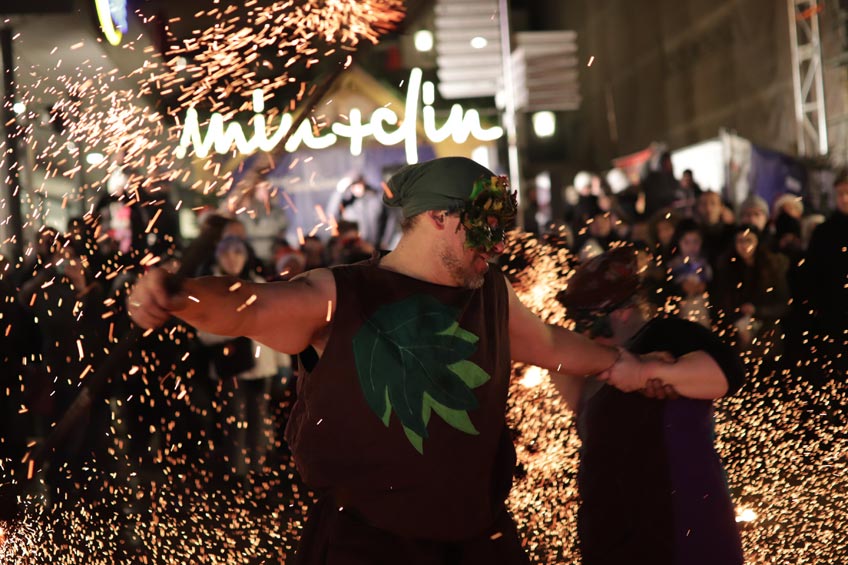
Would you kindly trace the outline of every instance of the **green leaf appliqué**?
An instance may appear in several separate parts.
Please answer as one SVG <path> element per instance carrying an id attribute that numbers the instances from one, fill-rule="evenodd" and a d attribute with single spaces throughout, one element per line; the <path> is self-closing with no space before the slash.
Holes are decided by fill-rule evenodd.
<path id="1" fill-rule="evenodd" d="M 355 361 L 361 387 L 367 403 L 384 424 L 388 427 L 392 410 L 397 415 L 410 442 L 419 452 L 423 453 L 423 440 L 428 437 L 427 427 L 432 411 L 455 429 L 474 435 L 478 433 L 467 412 L 479 406 L 472 390 L 491 379 L 484 370 L 468 359 L 476 349 L 479 337 L 459 327 L 457 320 L 459 313 L 457 309 L 443 304 L 428 295 L 417 295 L 396 303 L 382 306 L 358 331 L 353 340 Z"/>

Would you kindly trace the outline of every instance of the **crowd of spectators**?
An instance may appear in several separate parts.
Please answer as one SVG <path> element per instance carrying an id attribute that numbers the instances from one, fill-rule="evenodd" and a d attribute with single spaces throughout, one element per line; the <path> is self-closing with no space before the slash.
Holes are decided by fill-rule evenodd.
<path id="1" fill-rule="evenodd" d="M 0 289 L 3 293 L 0 320 L 5 336 L 0 342 L 4 394 L 0 396 L 0 460 L 19 464 L 33 442 L 45 437 L 66 412 L 87 379 L 97 371 L 114 343 L 128 336 L 131 326 L 125 304 L 127 292 L 139 275 L 152 266 L 167 266 L 179 258 L 183 247 L 176 210 L 165 189 L 144 189 L 104 197 L 88 215 L 71 218 L 65 231 L 48 226 L 41 227 L 18 264 L 0 257 Z M 240 489 L 274 465 L 275 452 L 280 452 L 293 371 L 291 358 L 241 336 L 219 336 L 195 330 L 174 320 L 163 331 L 145 335 L 107 388 L 108 394 L 64 440 L 44 476 L 54 504 L 81 489 L 83 462 L 92 456 L 103 461 L 123 460 L 134 469 L 153 469 L 175 445 L 180 452 L 207 466 L 212 479 Z M 212 256 L 194 275 L 228 275 L 257 282 L 288 280 L 306 270 L 360 261 L 371 256 L 375 247 L 361 236 L 357 222 L 339 220 L 336 234 L 327 241 L 308 236 L 299 242 L 287 241 L 281 228 L 267 257 L 258 256 L 244 223 L 229 219 Z"/>
<path id="2" fill-rule="evenodd" d="M 717 191 L 700 188 L 688 169 L 677 179 L 667 153 L 661 160 L 659 170 L 615 193 L 600 176 L 583 172 L 576 176 L 563 224 L 550 226 L 567 234 L 566 241 L 578 262 L 592 257 L 623 241 L 634 243 L 654 254 L 658 304 L 670 312 L 718 330 L 741 350 L 756 357 L 785 355 L 785 367 L 813 366 L 825 368 L 821 373 L 845 375 L 845 362 L 839 348 L 845 347 L 848 328 L 848 175 L 843 172 L 834 180 L 833 209 L 824 214 L 806 213 L 802 196 L 788 192 L 776 198 L 771 206 L 757 194 L 751 194 L 734 209 Z"/>

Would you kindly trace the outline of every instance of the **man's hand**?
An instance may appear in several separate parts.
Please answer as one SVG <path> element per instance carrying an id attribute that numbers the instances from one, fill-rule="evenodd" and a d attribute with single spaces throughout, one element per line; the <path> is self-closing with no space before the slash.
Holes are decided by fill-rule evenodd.
<path id="1" fill-rule="evenodd" d="M 675 363 L 676 359 L 671 353 L 663 351 L 649 353 L 638 357 L 620 348 L 621 356 L 615 364 L 598 376 L 600 380 L 618 388 L 624 392 L 632 392 L 637 391 L 649 398 L 661 400 L 667 400 L 679 398 L 679 394 L 672 386 L 664 384 L 662 380 L 652 377 L 656 372 L 656 368 L 659 364 L 666 365 Z"/>
<path id="2" fill-rule="evenodd" d="M 180 298 L 171 296 L 165 287 L 165 280 L 169 275 L 165 270 L 157 268 L 151 270 L 139 279 L 127 297 L 127 309 L 130 316 L 135 323 L 145 329 L 157 328 L 163 325 L 172 316 L 171 312 L 179 308 Z"/>
<path id="3" fill-rule="evenodd" d="M 672 386 L 663 384 L 662 380 L 656 379 L 649 379 L 645 389 L 641 390 L 640 393 L 647 398 L 658 400 L 673 400 L 679 398 L 680 396 Z"/>
<path id="4" fill-rule="evenodd" d="M 598 375 L 598 379 L 611 385 L 625 392 L 631 392 L 640 390 L 645 388 L 648 374 L 645 370 L 645 363 L 633 354 L 623 348 L 619 348 L 619 358 L 611 367 Z"/>
<path id="5" fill-rule="evenodd" d="M 647 381 L 645 389 L 640 391 L 642 395 L 648 398 L 659 400 L 672 400 L 680 397 L 674 387 L 666 384 L 660 379 L 651 377 Z M 657 351 L 644 354 L 640 357 L 650 366 L 651 361 L 667 364 L 674 364 L 677 360 L 670 352 L 664 351 Z M 654 374 L 649 371 L 648 375 Z"/>

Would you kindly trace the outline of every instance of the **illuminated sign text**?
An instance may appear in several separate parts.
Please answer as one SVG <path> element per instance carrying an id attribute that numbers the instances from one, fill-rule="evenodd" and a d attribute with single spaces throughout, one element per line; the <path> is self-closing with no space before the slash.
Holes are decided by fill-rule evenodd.
<path id="1" fill-rule="evenodd" d="M 432 142 L 438 143 L 450 138 L 462 144 L 470 137 L 482 141 L 496 140 L 503 135 L 503 129 L 497 126 L 485 128 L 481 125 L 479 113 L 475 110 L 465 110 L 458 104 L 453 104 L 447 119 L 440 127 L 436 123 L 434 107 L 435 92 L 433 82 L 424 82 L 422 89 L 422 71 L 416 68 L 411 71 L 408 83 L 403 122 L 393 110 L 386 107 L 376 108 L 365 122 L 360 109 L 350 110 L 347 123 L 333 123 L 328 133 L 316 136 L 313 132 L 311 120 L 304 120 L 287 141 L 284 147 L 289 152 L 294 152 L 301 144 L 313 149 L 323 149 L 336 144 L 340 138 L 348 138 L 351 155 L 361 155 L 364 139 L 370 136 L 380 144 L 390 146 L 404 143 L 407 163 L 418 163 L 418 132 L 416 126 L 420 109 L 425 137 Z M 234 146 L 241 154 L 251 154 L 257 150 L 270 151 L 280 143 L 293 125 L 293 117 L 287 113 L 282 114 L 277 129 L 269 136 L 265 117 L 263 91 L 255 90 L 252 97 L 253 122 L 252 133 L 249 137 L 239 122 L 227 122 L 221 113 L 212 113 L 203 136 L 198 113 L 194 107 L 187 109 L 179 144 L 175 152 L 178 158 L 185 157 L 192 146 L 197 157 L 206 158 L 212 150 L 220 154 L 230 153 Z M 419 103 L 419 94 L 423 103 L 423 109 Z"/>

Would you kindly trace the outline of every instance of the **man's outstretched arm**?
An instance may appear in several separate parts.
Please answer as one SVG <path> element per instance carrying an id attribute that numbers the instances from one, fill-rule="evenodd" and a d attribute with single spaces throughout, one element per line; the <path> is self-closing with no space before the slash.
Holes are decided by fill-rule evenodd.
<path id="1" fill-rule="evenodd" d="M 289 282 L 259 284 L 230 277 L 204 277 L 185 280 L 180 291 L 172 296 L 166 289 L 165 280 L 169 275 L 160 269 L 154 269 L 141 278 L 128 297 L 129 312 L 135 323 L 145 328 L 156 328 L 163 324 L 173 315 L 200 329 L 218 335 L 246 336 L 284 353 L 299 353 L 328 326 L 335 308 L 335 284 L 332 273 L 327 270 L 314 270 Z"/>
<path id="2" fill-rule="evenodd" d="M 609 383 L 627 392 L 644 388 L 642 365 L 634 356 L 612 347 L 601 345 L 581 335 L 561 327 L 544 323 L 520 302 L 513 289 L 509 286 L 510 300 L 509 325 L 512 360 L 519 362 L 535 365 L 553 372 L 582 377 L 607 371 L 615 366 Z"/>

